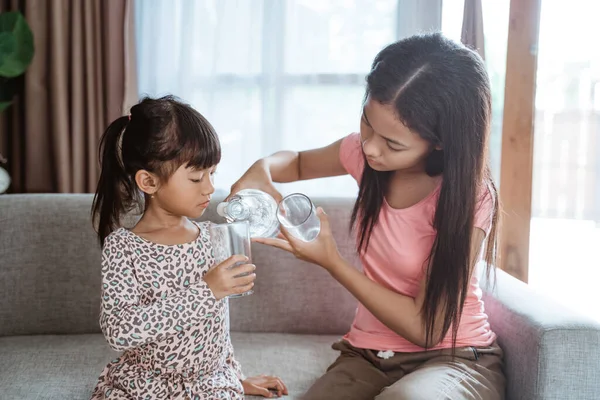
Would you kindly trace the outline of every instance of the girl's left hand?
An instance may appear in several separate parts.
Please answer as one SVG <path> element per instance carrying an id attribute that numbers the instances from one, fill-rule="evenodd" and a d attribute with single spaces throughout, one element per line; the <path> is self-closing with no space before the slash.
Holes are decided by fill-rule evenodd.
<path id="1" fill-rule="evenodd" d="M 253 241 L 282 249 L 291 253 L 297 258 L 311 263 L 319 265 L 330 271 L 341 257 L 338 251 L 336 242 L 332 234 L 328 218 L 322 208 L 318 207 L 317 211 L 320 221 L 320 231 L 318 236 L 312 242 L 305 242 L 292 236 L 284 227 L 281 227 L 282 235 L 278 238 L 254 238 Z"/>
<path id="2" fill-rule="evenodd" d="M 277 397 L 288 394 L 288 389 L 279 377 L 270 376 L 260 375 L 262 376 L 250 377 L 242 381 L 243 388 L 246 395 L 256 395 L 268 398 L 272 398 L 274 394 L 270 391 L 276 391 Z"/>

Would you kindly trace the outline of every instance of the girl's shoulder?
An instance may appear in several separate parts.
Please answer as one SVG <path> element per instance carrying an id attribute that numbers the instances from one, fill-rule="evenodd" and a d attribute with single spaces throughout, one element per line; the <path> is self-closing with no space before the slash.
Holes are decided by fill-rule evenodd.
<path id="1" fill-rule="evenodd" d="M 208 221 L 198 221 L 192 220 L 190 221 L 200 229 L 209 229 L 209 228 L 213 223 L 214 222 Z"/>
<path id="2" fill-rule="evenodd" d="M 103 249 L 111 248 L 116 247 L 118 248 L 124 246 L 126 242 L 128 234 L 128 230 L 124 228 L 119 228 L 111 233 L 104 239 Z"/>
<path id="3" fill-rule="evenodd" d="M 199 228 L 199 233 L 197 241 L 196 241 L 199 246 L 204 247 L 210 245 L 211 240 L 210 235 L 210 228 L 214 223 L 210 221 L 191 221 Z"/>
<path id="4" fill-rule="evenodd" d="M 209 235 L 210 230 L 210 226 L 214 223 L 210 221 L 196 221 L 192 220 L 191 222 L 196 226 L 198 227 L 200 236 L 207 235 Z"/>
<path id="5" fill-rule="evenodd" d="M 491 226 L 494 213 L 495 212 L 497 199 L 496 192 L 490 182 L 483 180 L 478 190 L 475 209 L 474 226 L 488 232 Z"/>
<path id="6" fill-rule="evenodd" d="M 109 261 L 109 263 L 124 259 L 129 260 L 132 258 L 131 244 L 130 243 L 129 234 L 127 230 L 123 228 L 119 228 L 108 235 L 105 239 L 102 248 L 102 255 L 103 261 Z"/>
<path id="7" fill-rule="evenodd" d="M 342 140 L 339 155 L 340 161 L 346 170 L 355 180 L 360 181 L 364 168 L 364 157 L 362 151 L 362 146 L 360 133 L 351 133 Z"/>

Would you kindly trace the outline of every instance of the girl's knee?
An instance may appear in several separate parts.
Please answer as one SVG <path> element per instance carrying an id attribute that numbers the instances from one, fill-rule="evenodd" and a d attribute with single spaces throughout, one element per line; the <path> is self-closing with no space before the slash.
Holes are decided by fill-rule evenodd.
<path id="1" fill-rule="evenodd" d="M 434 394 L 429 391 L 426 387 L 421 387 L 418 385 L 412 384 L 408 382 L 397 382 L 397 383 L 384 389 L 374 400 L 431 400 L 436 398 Z"/>

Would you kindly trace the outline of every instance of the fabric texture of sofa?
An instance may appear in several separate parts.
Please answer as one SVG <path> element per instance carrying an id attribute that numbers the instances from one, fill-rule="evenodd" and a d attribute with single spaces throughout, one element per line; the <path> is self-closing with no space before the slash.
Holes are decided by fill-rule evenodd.
<path id="1" fill-rule="evenodd" d="M 116 354 L 106 344 L 98 325 L 100 278 L 100 250 L 90 222 L 91 195 L 0 195 L 0 399 L 88 399 L 102 369 Z M 253 255 L 258 277 L 253 296 L 230 300 L 232 338 L 236 355 L 247 375 L 264 373 L 280 375 L 291 390 L 288 399 L 298 399 L 337 356 L 330 346 L 348 330 L 355 312 L 356 300 L 321 268 L 297 260 L 286 253 L 260 245 L 253 245 Z M 509 400 L 537 400 L 600 399 L 600 325 L 537 294 L 526 285 L 498 270 L 496 285 L 484 294 L 485 305 L 493 328 L 505 353 L 505 369 L 508 383 L 506 395 Z M 348 229 L 352 199 L 315 199 L 328 213 L 341 252 L 358 266 L 355 251 L 356 247 Z M 206 219 L 217 220 L 214 206 L 207 211 Z"/>

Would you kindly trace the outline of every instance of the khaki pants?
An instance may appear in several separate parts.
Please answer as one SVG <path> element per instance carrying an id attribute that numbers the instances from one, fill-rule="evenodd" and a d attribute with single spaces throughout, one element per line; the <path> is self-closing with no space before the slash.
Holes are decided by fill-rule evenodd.
<path id="1" fill-rule="evenodd" d="M 393 357 L 386 359 L 379 358 L 376 351 L 355 348 L 345 341 L 341 341 L 331 346 L 342 354 L 328 369 L 325 375 L 319 378 L 303 398 L 307 400 L 429 400 L 444 399 L 461 400 L 465 399 L 504 400 L 505 380 L 502 370 L 502 351 L 496 343 L 484 348 L 465 347 L 456 349 L 453 360 L 450 349 L 411 353 L 396 353 Z"/>

